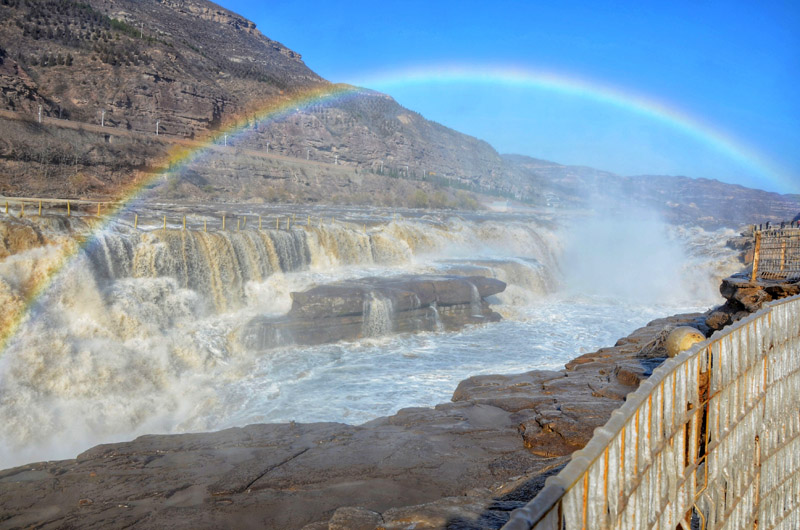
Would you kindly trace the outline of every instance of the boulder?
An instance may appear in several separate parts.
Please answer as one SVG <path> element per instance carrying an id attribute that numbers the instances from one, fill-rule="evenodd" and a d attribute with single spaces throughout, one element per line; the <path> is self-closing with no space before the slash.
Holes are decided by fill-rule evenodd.
<path id="1" fill-rule="evenodd" d="M 263 350 L 290 344 L 313 345 L 393 333 L 459 329 L 468 324 L 498 321 L 501 317 L 491 309 L 485 298 L 503 291 L 506 283 L 495 279 L 475 276 L 404 275 L 392 278 L 365 278 L 317 286 L 305 291 L 292 293 L 293 306 L 286 316 L 274 318 L 258 317 L 248 322 L 239 333 L 240 343 L 251 350 Z"/>

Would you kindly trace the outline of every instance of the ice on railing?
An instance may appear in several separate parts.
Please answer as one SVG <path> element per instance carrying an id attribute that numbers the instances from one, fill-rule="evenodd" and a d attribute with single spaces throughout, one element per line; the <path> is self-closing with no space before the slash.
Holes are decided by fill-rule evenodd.
<path id="1" fill-rule="evenodd" d="M 596 434 L 583 451 L 577 451 L 569 465 L 556 477 L 549 478 L 541 495 L 511 517 L 507 529 L 535 528 L 540 529 L 602 528 L 616 529 L 689 527 L 688 518 L 694 511 L 703 529 L 753 528 L 757 520 L 759 528 L 800 529 L 800 335 L 800 296 L 767 304 L 766 308 L 661 365 Z"/>

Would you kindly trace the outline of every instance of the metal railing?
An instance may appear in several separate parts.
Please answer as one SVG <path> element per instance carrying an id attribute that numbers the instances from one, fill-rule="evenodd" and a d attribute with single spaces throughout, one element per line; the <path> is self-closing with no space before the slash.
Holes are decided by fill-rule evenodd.
<path id="1" fill-rule="evenodd" d="M 779 280 L 789 280 L 800 279 L 800 227 L 792 223 L 788 225 L 783 224 L 779 227 L 772 228 L 754 227 L 754 251 L 751 281 L 755 281 L 759 278 Z"/>
<path id="2" fill-rule="evenodd" d="M 746 528 L 795 530 L 800 527 L 800 295 L 767 304 L 765 308 L 662 364 L 626 401 L 596 433 L 584 449 L 575 452 L 570 463 L 556 476 L 549 478 L 540 494 L 524 507 L 515 511 L 504 530 L 554 530 L 592 528 L 607 529 L 733 529 Z"/>
<path id="3" fill-rule="evenodd" d="M 188 215 L 174 216 L 150 214 L 147 221 L 136 212 L 128 211 L 128 217 L 134 228 L 173 230 L 200 230 L 204 231 L 225 230 L 263 229 L 288 230 L 295 228 L 307 228 L 337 225 L 337 219 L 333 216 L 328 217 L 291 214 L 268 216 L 254 214 Z M 58 199 L 15 198 L 0 198 L 0 214 L 20 218 L 42 217 L 44 207 L 50 214 L 55 210 L 56 215 L 65 215 L 70 218 L 73 213 L 82 210 L 87 213 L 96 213 L 96 217 L 117 214 L 120 207 L 125 203 L 121 201 L 99 201 L 80 199 Z M 367 224 L 339 220 L 338 226 L 360 227 L 367 233 Z M 404 220 L 403 214 L 393 213 L 385 218 L 387 222 Z"/>

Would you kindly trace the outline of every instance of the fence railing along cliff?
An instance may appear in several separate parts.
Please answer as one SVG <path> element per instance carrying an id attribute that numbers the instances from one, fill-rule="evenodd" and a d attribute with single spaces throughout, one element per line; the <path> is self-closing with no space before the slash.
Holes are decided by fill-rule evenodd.
<path id="1" fill-rule="evenodd" d="M 751 282 L 759 278 L 766 279 L 800 279 L 800 223 L 796 224 L 793 222 L 789 224 L 783 223 L 779 227 L 761 226 L 755 226 L 753 231 L 755 244 L 751 277 Z"/>
<path id="2" fill-rule="evenodd" d="M 505 530 L 544 529 L 734 529 L 745 528 L 797 530 L 800 526 L 800 295 L 770 303 L 763 309 L 662 364 L 623 405 L 558 475 L 547 479 L 544 489 L 526 506 L 513 512 Z"/>

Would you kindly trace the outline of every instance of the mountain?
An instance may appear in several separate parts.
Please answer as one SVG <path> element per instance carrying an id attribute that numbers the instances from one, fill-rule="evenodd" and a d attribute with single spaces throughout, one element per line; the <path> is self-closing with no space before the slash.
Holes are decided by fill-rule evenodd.
<path id="1" fill-rule="evenodd" d="M 624 209 L 633 205 L 660 213 L 667 221 L 674 223 L 696 223 L 714 227 L 770 222 L 774 223 L 793 219 L 800 211 L 800 201 L 796 195 L 784 195 L 708 179 L 657 175 L 623 176 L 587 167 L 563 165 L 519 155 L 504 155 L 504 160 L 519 180 L 535 188 L 549 201 L 597 209 Z"/>
<path id="2" fill-rule="evenodd" d="M 392 205 L 472 208 L 477 204 L 473 192 L 521 200 L 528 204 L 591 207 L 601 201 L 625 205 L 632 201 L 660 210 L 673 221 L 700 220 L 708 224 L 755 222 L 757 215 L 771 220 L 793 217 L 799 207 L 797 199 L 710 181 L 668 177 L 623 177 L 590 168 L 567 166 L 516 155 L 501 155 L 487 143 L 437 124 L 398 104 L 388 94 L 330 83 L 307 68 L 299 54 L 262 34 L 251 21 L 206 0 L 0 0 L 0 193 L 9 196 L 113 197 L 133 186 L 150 182 L 153 175 L 167 173 L 168 179 L 159 179 L 149 193 L 167 200 L 201 200 L 364 203 Z M 311 91 L 341 93 L 342 97 L 322 98 L 278 119 L 254 120 L 266 106 L 292 103 Z M 214 134 L 224 131 L 237 120 L 246 122 L 243 132 L 209 143 Z M 179 164 L 169 164 L 178 150 L 204 153 Z"/>
<path id="3" fill-rule="evenodd" d="M 200 139 L 235 119 L 257 114 L 258 109 L 270 103 L 289 102 L 308 89 L 337 89 L 305 66 L 300 55 L 261 34 L 253 23 L 208 1 L 198 0 L 92 0 L 88 2 L 2 0 L 0 23 L 2 51 L 0 108 L 30 118 L 26 126 L 4 120 L 0 155 L 11 164 L 0 192 L 14 193 L 27 186 L 46 192 L 67 192 L 60 183 L 78 173 L 69 187 L 78 194 L 113 192 L 115 175 L 127 167 L 144 171 L 168 150 L 170 139 Z M 464 186 L 502 187 L 502 159 L 489 144 L 429 121 L 397 104 L 390 96 L 361 89 L 335 103 L 314 105 L 286 118 L 266 124 L 256 124 L 232 146 L 270 154 L 330 163 L 387 175 L 422 178 L 423 174 L 462 182 Z M 37 131 L 39 106 L 44 117 L 97 126 L 103 123 L 108 133 L 82 128 L 82 138 L 64 130 Z M 27 170 L 38 179 L 45 174 L 53 181 L 45 184 L 19 178 Z M 132 133 L 120 141 L 119 130 Z M 104 145 L 116 141 L 119 149 Z"/>

